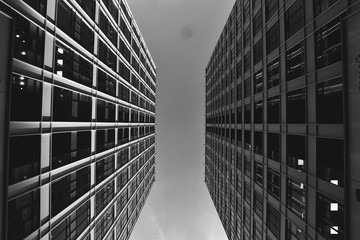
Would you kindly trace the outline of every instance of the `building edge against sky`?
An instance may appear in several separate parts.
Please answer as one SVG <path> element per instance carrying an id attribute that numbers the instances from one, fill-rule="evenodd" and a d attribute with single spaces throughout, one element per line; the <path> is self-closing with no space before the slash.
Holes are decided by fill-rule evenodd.
<path id="1" fill-rule="evenodd" d="M 0 239 L 128 239 L 155 180 L 155 119 L 156 97 L 156 67 L 125 0 L 54 0 L 24 1 L 0 0 L 0 24 L 1 28 L 0 49 L 0 152 L 1 156 L 0 167 L 1 184 L 0 189 Z"/>
<path id="2" fill-rule="evenodd" d="M 205 182 L 229 239 L 264 239 L 268 240 L 285 239 L 326 239 L 357 240 L 360 235 L 360 155 L 358 146 L 360 135 L 360 88 L 359 82 L 360 54 L 359 38 L 360 2 L 340 0 L 237 0 L 231 12 L 206 68 L 205 81 L 206 93 Z"/>

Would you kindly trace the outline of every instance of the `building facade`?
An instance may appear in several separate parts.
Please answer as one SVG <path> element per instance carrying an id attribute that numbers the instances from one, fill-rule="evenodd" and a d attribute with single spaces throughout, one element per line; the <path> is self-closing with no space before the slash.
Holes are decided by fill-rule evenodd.
<path id="1" fill-rule="evenodd" d="M 275 240 L 279 239 L 304 240 L 357 240 L 360 235 L 360 181 L 359 150 L 360 124 L 359 110 L 360 104 L 359 66 L 360 61 L 359 0 L 237 0 L 231 12 L 206 68 L 205 182 L 229 239 Z"/>
<path id="2" fill-rule="evenodd" d="M 0 239 L 24 239 L 128 239 L 155 180 L 155 127 L 156 67 L 148 49 L 125 0 L 26 0 L 20 1 L 0 0 L 1 45 L 0 50 L 0 105 L 0 152 L 1 156 L 0 169 L 1 184 L 0 193 Z"/>

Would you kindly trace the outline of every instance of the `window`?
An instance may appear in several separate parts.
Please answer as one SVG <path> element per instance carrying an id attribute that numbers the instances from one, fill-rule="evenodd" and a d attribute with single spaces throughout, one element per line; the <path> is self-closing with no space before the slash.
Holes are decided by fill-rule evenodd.
<path id="1" fill-rule="evenodd" d="M 275 50 L 275 49 L 279 47 L 280 41 L 280 36 L 279 21 L 278 21 L 267 31 L 266 35 L 267 45 L 267 54 L 269 54 Z"/>
<path id="2" fill-rule="evenodd" d="M 316 157 L 317 163 L 317 177 L 331 183 L 335 185 L 344 186 L 344 144 L 343 140 L 321 138 L 317 138 L 317 152 Z"/>
<path id="3" fill-rule="evenodd" d="M 242 122 L 242 107 L 237 107 L 237 124 L 241 124 Z"/>
<path id="4" fill-rule="evenodd" d="M 286 52 L 286 81 L 289 81 L 296 78 L 301 76 L 304 75 L 304 47 L 302 42 L 296 45 Z"/>
<path id="5" fill-rule="evenodd" d="M 125 143 L 129 142 L 129 128 L 118 128 L 118 145 L 121 145 Z"/>
<path id="6" fill-rule="evenodd" d="M 287 239 L 298 240 L 306 240 L 307 238 L 305 234 L 302 230 L 297 227 L 296 225 L 289 221 L 286 221 L 286 227 L 287 227 L 286 231 L 286 235 Z"/>
<path id="7" fill-rule="evenodd" d="M 254 132 L 254 152 L 258 154 L 263 154 L 263 132 Z"/>
<path id="8" fill-rule="evenodd" d="M 268 20 L 275 14 L 279 7 L 279 5 L 278 0 L 266 0 L 266 10 L 265 8 L 266 14 L 266 20 Z"/>
<path id="9" fill-rule="evenodd" d="M 130 100 L 130 89 L 121 83 L 118 83 L 119 89 L 119 98 L 124 101 L 129 102 Z"/>
<path id="10" fill-rule="evenodd" d="M 120 38 L 120 43 L 119 50 L 120 52 L 129 63 L 130 63 L 131 55 L 129 48 L 127 47 L 124 41 Z"/>
<path id="11" fill-rule="evenodd" d="M 245 111 L 244 118 L 244 123 L 251 123 L 251 104 L 247 104 L 246 106 L 245 104 L 244 111 Z"/>
<path id="12" fill-rule="evenodd" d="M 287 136 L 287 145 L 286 143 L 287 151 L 287 158 L 288 166 L 304 172 L 306 171 L 306 163 L 307 165 L 306 158 L 306 140 L 304 136 L 288 135 Z"/>
<path id="13" fill-rule="evenodd" d="M 236 64 L 236 78 L 240 78 L 242 74 L 242 62 L 240 59 Z"/>
<path id="14" fill-rule="evenodd" d="M 304 27 L 304 17 L 303 0 L 296 0 L 294 4 L 286 10 L 285 15 L 285 32 L 286 40 L 288 39 Z"/>
<path id="15" fill-rule="evenodd" d="M 53 121 L 67 121 L 72 122 L 70 121 L 83 122 L 91 122 L 92 102 L 92 98 L 89 96 L 61 88 L 57 87 L 54 87 L 53 96 Z"/>
<path id="16" fill-rule="evenodd" d="M 254 190 L 254 210 L 257 215 L 262 219 L 263 209 L 263 196 L 261 194 Z"/>
<path id="17" fill-rule="evenodd" d="M 101 61 L 110 68 L 114 71 L 116 71 L 117 62 L 117 58 L 114 52 L 101 40 L 98 43 L 99 50 L 98 53 L 99 60 Z"/>
<path id="18" fill-rule="evenodd" d="M 58 1 L 57 16 L 56 26 L 76 41 L 87 50 L 92 53 L 94 45 L 94 35 L 93 31 L 82 19 L 77 13 L 75 13 L 69 5 L 62 0 Z"/>
<path id="19" fill-rule="evenodd" d="M 338 203 L 337 201 L 319 193 L 317 193 L 316 210 L 316 229 L 321 235 L 327 239 L 344 239 L 344 208 L 343 204 Z M 337 208 L 332 208 L 333 204 L 335 204 Z"/>
<path id="20" fill-rule="evenodd" d="M 114 46 L 117 47 L 117 41 L 118 35 L 117 37 L 117 32 L 114 28 L 111 23 L 107 18 L 102 11 L 100 11 L 100 15 L 99 26 L 101 30 Z"/>
<path id="21" fill-rule="evenodd" d="M 95 198 L 95 213 L 97 217 L 103 209 L 107 206 L 114 197 L 114 183 L 115 182 L 111 181 L 103 187 L 96 193 Z"/>
<path id="22" fill-rule="evenodd" d="M 11 110 L 10 119 L 13 121 L 40 121 L 42 114 L 42 83 L 39 81 L 15 74 L 14 73 L 12 77 L 11 96 Z"/>
<path id="23" fill-rule="evenodd" d="M 280 96 L 276 96 L 268 98 L 267 103 L 267 119 L 268 123 L 280 123 Z"/>
<path id="24" fill-rule="evenodd" d="M 302 183 L 297 181 L 290 178 L 288 178 L 287 181 L 287 208 L 289 209 L 298 216 L 303 219 L 305 219 L 306 209 L 306 192 L 305 185 Z"/>
<path id="25" fill-rule="evenodd" d="M 19 240 L 24 239 L 30 234 L 40 227 L 40 189 L 35 190 L 20 196 L 8 202 L 8 207 L 8 239 Z"/>
<path id="26" fill-rule="evenodd" d="M 121 15 L 120 28 L 123 34 L 129 43 L 131 43 L 131 33 L 123 17 Z M 112 0 L 107 0 L 110 1 Z"/>
<path id="27" fill-rule="evenodd" d="M 262 9 L 260 9 L 256 14 L 254 17 L 253 22 L 253 36 L 255 36 L 260 30 L 261 32 L 262 26 Z"/>
<path id="28" fill-rule="evenodd" d="M 27 4 L 43 16 L 46 17 L 46 7 L 47 3 L 46 0 L 41 0 L 35 1 L 29 0 L 25 0 L 23 1 Z"/>
<path id="29" fill-rule="evenodd" d="M 95 0 L 76 0 L 76 1 L 81 7 L 90 17 L 90 18 L 94 20 L 95 12 Z"/>
<path id="30" fill-rule="evenodd" d="M 95 226 L 95 240 L 102 240 L 104 239 L 107 232 L 108 232 L 114 221 L 114 207 L 110 207 L 102 216 Z"/>
<path id="31" fill-rule="evenodd" d="M 42 67 L 44 63 L 44 44 L 45 34 L 41 29 L 18 14 L 15 21 L 15 28 L 14 47 L 14 51 L 13 56 L 18 59 L 27 63 L 32 64 L 38 67 Z"/>
<path id="32" fill-rule="evenodd" d="M 278 199 L 280 198 L 280 177 L 279 173 L 269 168 L 268 167 L 267 176 L 267 189 L 268 193 L 272 195 L 274 197 Z"/>
<path id="33" fill-rule="evenodd" d="M 258 101 L 254 103 L 254 123 L 263 123 L 263 101 Z"/>
<path id="34" fill-rule="evenodd" d="M 126 167 L 125 169 L 121 171 L 117 178 L 117 192 L 121 191 L 126 184 L 127 184 L 129 179 L 128 178 L 128 170 Z M 126 189 L 124 189 L 125 195 L 127 194 L 126 191 Z"/>
<path id="35" fill-rule="evenodd" d="M 110 155 L 112 156 L 107 157 L 96 162 L 96 184 L 98 184 L 100 183 L 112 174 L 115 171 L 114 158 L 115 160 L 114 155 Z"/>
<path id="36" fill-rule="evenodd" d="M 251 40 L 250 26 L 248 26 L 244 31 L 244 47 L 245 49 L 250 42 Z"/>
<path id="37" fill-rule="evenodd" d="M 246 1 L 243 6 L 244 6 L 243 9 L 243 21 L 244 23 L 248 21 L 249 19 L 250 21 L 250 5 L 249 1 Z"/>
<path id="38" fill-rule="evenodd" d="M 280 134 L 272 133 L 268 133 L 267 136 L 267 152 L 268 150 L 267 157 L 270 159 L 274 160 L 278 162 L 280 161 L 280 148 L 281 144 L 280 139 Z"/>
<path id="39" fill-rule="evenodd" d="M 246 149 L 250 151 L 252 150 L 251 135 L 251 131 L 244 130 L 246 131 L 244 131 L 244 135 L 245 149 Z"/>
<path id="40" fill-rule="evenodd" d="M 244 84 L 244 98 L 250 97 L 251 95 L 251 82 L 250 78 L 246 78 L 248 79 L 245 79 Z"/>
<path id="41" fill-rule="evenodd" d="M 267 89 L 277 86 L 280 84 L 280 69 L 279 58 L 277 58 L 267 65 Z"/>
<path id="42" fill-rule="evenodd" d="M 341 30 L 341 21 L 342 17 L 338 17 L 327 24 L 315 32 L 315 44 L 316 64 L 316 68 L 319 69 L 335 63 L 341 61 L 342 57 L 342 52 L 341 50 L 342 46 L 341 41 L 342 43 Z"/>
<path id="43" fill-rule="evenodd" d="M 245 200 L 249 203 L 250 203 L 251 197 L 251 190 L 250 186 L 246 181 L 244 185 L 244 190 Z"/>
<path id="44" fill-rule="evenodd" d="M 60 76 L 64 77 L 76 82 L 84 85 L 90 87 L 92 86 L 92 81 L 93 65 L 81 56 L 70 49 L 66 48 L 68 47 L 60 46 L 58 42 L 56 46 L 55 59 L 55 73 Z"/>
<path id="45" fill-rule="evenodd" d="M 57 168 L 71 163 L 86 157 L 90 156 L 91 146 L 91 131 L 81 131 L 77 132 L 76 131 L 72 132 L 58 133 L 52 135 L 52 170 Z"/>
<path id="46" fill-rule="evenodd" d="M 113 18 L 116 23 L 118 22 L 118 17 L 119 11 L 116 5 L 115 6 L 115 2 L 111 0 L 103 0 L 105 6 Z"/>
<path id="47" fill-rule="evenodd" d="M 13 184 L 30 178 L 35 176 L 39 174 L 40 170 L 40 157 L 41 143 L 41 139 L 40 135 L 32 135 L 28 136 L 11 137 L 9 143 L 9 158 L 8 162 L 9 166 L 9 184 Z"/>
<path id="48" fill-rule="evenodd" d="M 96 101 L 97 103 L 97 110 L 96 108 L 97 116 L 97 121 L 100 122 L 115 122 L 115 104 L 97 99 Z"/>
<path id="49" fill-rule="evenodd" d="M 280 219 L 280 215 L 279 211 L 275 208 L 269 203 L 267 203 L 267 226 L 271 232 L 275 235 L 275 237 L 279 239 L 280 237 L 280 223 L 281 225 Z"/>
<path id="50" fill-rule="evenodd" d="M 320 83 L 316 85 L 316 113 L 317 123 L 324 124 L 342 124 L 344 116 L 343 101 L 343 82 L 342 78 L 337 78 Z"/>
<path id="51" fill-rule="evenodd" d="M 287 93 L 287 102 L 286 109 L 287 123 L 293 123 L 297 124 L 306 122 L 306 94 L 305 89 L 301 89 L 290 92 Z"/>
<path id="52" fill-rule="evenodd" d="M 100 91 L 110 95 L 114 97 L 116 96 L 116 80 L 112 77 L 105 73 L 103 70 L 99 69 L 98 68 L 97 85 L 97 89 Z"/>
<path id="53" fill-rule="evenodd" d="M 69 174 L 61 178 L 56 180 L 51 183 L 51 212 L 52 216 L 55 216 L 86 193 L 90 190 L 90 168 L 89 166 L 76 171 Z"/>
<path id="54" fill-rule="evenodd" d="M 51 232 L 51 239 L 58 240 L 75 238 L 79 236 L 88 226 L 90 222 L 90 205 L 89 201 L 86 201 L 83 205 L 70 214 L 67 218 L 55 227 Z"/>
<path id="55" fill-rule="evenodd" d="M 259 38 L 261 39 L 255 44 L 253 48 L 254 52 L 254 65 L 255 65 L 263 59 L 263 38 Z"/>
<path id="56" fill-rule="evenodd" d="M 115 144 L 115 130 L 113 129 L 107 129 L 105 130 L 97 130 L 96 133 L 96 152 L 100 152 L 113 148 Z"/>
<path id="57" fill-rule="evenodd" d="M 255 162 L 254 163 L 254 174 L 255 182 L 259 184 L 261 187 L 263 184 L 263 165 L 259 163 Z M 259 216 L 261 216 L 260 214 Z"/>
<path id="58" fill-rule="evenodd" d="M 314 0 L 314 15 L 317 16 L 319 15 L 330 7 L 339 0 Z"/>

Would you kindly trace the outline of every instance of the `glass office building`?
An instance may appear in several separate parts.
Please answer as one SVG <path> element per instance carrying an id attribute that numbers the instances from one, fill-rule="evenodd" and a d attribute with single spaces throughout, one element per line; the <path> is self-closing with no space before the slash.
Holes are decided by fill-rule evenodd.
<path id="1" fill-rule="evenodd" d="M 0 193 L 0 239 L 26 239 L 118 239 L 127 240 L 144 205 L 155 178 L 155 127 L 156 67 L 125 0 L 0 0 L 0 7 L 0 80 L 0 152 L 1 156 L 0 171 L 1 182 Z"/>
<path id="2" fill-rule="evenodd" d="M 233 8 L 207 65 L 205 82 L 206 92 L 205 182 L 229 239 L 275 240 L 279 239 L 294 240 L 357 240 L 360 235 L 360 164 L 359 157 L 360 117 L 358 113 L 360 108 L 359 74 L 360 62 L 359 0 L 237 0 Z"/>

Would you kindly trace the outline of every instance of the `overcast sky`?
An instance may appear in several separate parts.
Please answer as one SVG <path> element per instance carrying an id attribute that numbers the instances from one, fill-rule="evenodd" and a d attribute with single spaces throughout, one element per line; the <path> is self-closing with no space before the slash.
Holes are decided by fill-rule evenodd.
<path id="1" fill-rule="evenodd" d="M 204 70 L 227 19 L 235 0 L 127 0 L 139 28 L 152 55 L 158 70 L 157 85 L 157 110 L 156 181 L 132 234 L 129 240 L 227 240 L 226 236 L 207 189 L 204 180 L 204 93 Z"/>

